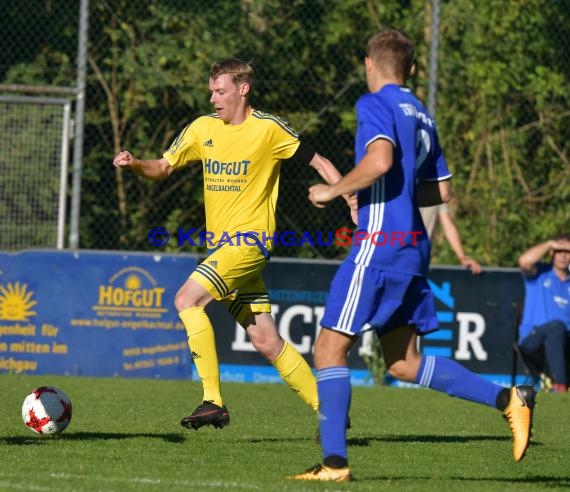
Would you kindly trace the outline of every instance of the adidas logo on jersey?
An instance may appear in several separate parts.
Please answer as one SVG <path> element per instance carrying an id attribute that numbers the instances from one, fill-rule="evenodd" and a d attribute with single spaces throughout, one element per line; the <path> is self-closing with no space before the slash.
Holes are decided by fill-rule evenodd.
<path id="1" fill-rule="evenodd" d="M 197 359 L 202 357 L 197 353 L 194 351 L 191 352 L 192 359 Z"/>
<path id="2" fill-rule="evenodd" d="M 211 260 L 213 261 L 209 261 L 208 264 L 210 264 L 215 270 L 217 267 L 217 261 L 215 260 Z"/>
<path id="3" fill-rule="evenodd" d="M 212 139 L 210 139 L 206 140 L 203 144 L 203 146 L 209 147 L 213 147 L 213 143 Z"/>

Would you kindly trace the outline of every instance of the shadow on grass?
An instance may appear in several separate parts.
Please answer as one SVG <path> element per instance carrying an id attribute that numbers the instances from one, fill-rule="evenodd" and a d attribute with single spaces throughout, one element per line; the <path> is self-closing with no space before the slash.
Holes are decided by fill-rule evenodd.
<path id="1" fill-rule="evenodd" d="M 509 441 L 513 438 L 509 436 L 483 435 L 456 435 L 458 436 L 448 435 L 379 435 L 377 436 L 371 436 L 360 438 L 348 438 L 347 443 L 351 446 L 369 446 L 371 442 L 394 442 L 417 443 L 464 443 L 476 441 Z M 530 444 L 538 444 L 534 442 Z"/>
<path id="2" fill-rule="evenodd" d="M 474 481 L 507 483 L 520 484 L 536 484 L 553 488 L 570 487 L 570 476 L 553 476 L 535 475 L 537 476 L 513 477 L 503 477 L 499 478 L 485 477 L 450 477 L 451 480 L 464 481 Z"/>
<path id="3" fill-rule="evenodd" d="M 308 438 L 306 437 L 295 437 L 297 438 L 291 437 L 288 438 L 284 437 L 248 437 L 240 437 L 238 441 L 244 441 L 250 443 L 275 443 L 294 442 L 305 443 Z"/>
<path id="4" fill-rule="evenodd" d="M 50 436 L 18 436 L 0 437 L 0 444 L 13 445 L 41 445 L 53 440 L 64 441 L 77 441 L 120 440 L 138 438 L 150 438 L 161 439 L 167 442 L 174 443 L 180 443 L 184 442 L 186 438 L 179 434 L 170 433 L 166 434 L 138 433 L 121 433 L 77 432 Z"/>
<path id="5" fill-rule="evenodd" d="M 452 481 L 458 481 L 458 487 L 460 482 L 494 483 L 507 484 L 520 484 L 539 485 L 543 488 L 566 488 L 570 487 L 570 476 L 553 476 L 535 475 L 537 476 L 513 477 L 484 477 L 476 476 L 472 477 L 458 476 L 443 476 L 438 479 L 445 482 Z M 403 481 L 401 482 L 410 481 L 416 482 L 419 480 L 434 481 L 433 476 L 414 476 L 410 475 L 402 476 L 378 475 L 361 478 L 357 476 L 357 482 L 387 481 L 392 482 Z"/>
<path id="6" fill-rule="evenodd" d="M 464 443 L 482 441 L 494 441 L 499 442 L 512 440 L 511 436 L 481 435 L 463 435 L 459 436 L 439 435 L 375 435 L 377 436 L 358 437 L 348 438 L 346 443 L 350 446 L 361 447 L 368 447 L 372 442 L 413 443 Z M 267 443 L 290 442 L 306 442 L 309 437 L 240 437 L 240 440 L 252 443 Z M 531 446 L 540 446 L 543 444 L 532 441 Z"/>

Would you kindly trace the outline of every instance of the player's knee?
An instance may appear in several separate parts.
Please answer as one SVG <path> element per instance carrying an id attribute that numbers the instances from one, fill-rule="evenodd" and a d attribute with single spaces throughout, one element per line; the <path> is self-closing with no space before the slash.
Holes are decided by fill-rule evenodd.
<path id="1" fill-rule="evenodd" d="M 266 350 L 267 342 L 265 337 L 258 335 L 254 334 L 250 334 L 250 339 L 252 344 L 255 349 L 263 355 Z"/>
<path id="2" fill-rule="evenodd" d="M 551 329 L 556 332 L 559 333 L 565 334 L 566 330 L 566 326 L 564 322 L 560 320 L 554 320 L 550 322 Z"/>
<path id="3" fill-rule="evenodd" d="M 182 287 L 175 296 L 174 300 L 174 304 L 177 311 L 180 312 L 191 307 L 195 307 L 199 305 L 197 301 L 190 296 L 188 294 Z"/>
<path id="4" fill-rule="evenodd" d="M 282 346 L 281 340 L 277 337 L 273 336 L 269 336 L 263 333 L 255 333 L 249 335 L 253 346 L 258 352 L 266 358 L 271 361 L 275 359 L 279 354 L 281 350 Z"/>
<path id="5" fill-rule="evenodd" d="M 262 323 L 266 320 L 259 320 L 260 322 L 254 325 L 248 326 L 247 332 L 253 346 L 258 352 L 266 358 L 271 361 L 277 358 L 283 347 L 284 340 L 279 335 L 273 323 Z"/>
<path id="6" fill-rule="evenodd" d="M 349 337 L 331 330 L 323 329 L 319 334 L 314 346 L 314 364 L 316 369 L 321 369 L 327 367 L 340 366 L 344 366 L 348 364 L 348 352 L 357 340 L 357 337 Z"/>
<path id="7" fill-rule="evenodd" d="M 213 299 L 213 298 L 207 290 L 199 284 L 191 279 L 189 279 L 186 283 L 182 285 L 176 294 L 174 300 L 174 304 L 178 312 L 180 312 L 186 309 L 194 307 L 204 307 L 210 303 Z"/>
<path id="8" fill-rule="evenodd" d="M 183 296 L 180 295 L 180 290 L 175 296 L 174 301 L 174 305 L 177 311 L 180 312 L 184 310 L 185 309 L 185 305 L 184 301 Z"/>

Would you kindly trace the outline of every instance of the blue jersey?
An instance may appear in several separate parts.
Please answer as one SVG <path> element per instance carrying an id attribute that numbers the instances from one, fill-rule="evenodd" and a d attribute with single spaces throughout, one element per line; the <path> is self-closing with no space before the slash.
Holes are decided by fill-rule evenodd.
<path id="1" fill-rule="evenodd" d="M 537 263 L 537 275 L 533 277 L 525 277 L 525 301 L 522 321 L 519 330 L 519 342 L 523 340 L 531 331 L 534 327 L 539 326 L 554 320 L 558 320 L 562 322 L 566 325 L 566 329 L 570 332 L 570 279 L 563 281 L 557 276 L 550 264 Z"/>
<path id="2" fill-rule="evenodd" d="M 430 255 L 430 243 L 417 205 L 416 194 L 418 185 L 423 181 L 437 181 L 449 179 L 451 175 L 440 147 L 434 120 L 427 110 L 408 88 L 392 84 L 384 86 L 379 92 L 363 95 L 356 103 L 357 125 L 355 148 L 357 166 L 365 155 L 368 145 L 378 139 L 387 139 L 394 147 L 393 165 L 389 171 L 370 187 L 358 193 L 358 228 L 354 237 L 367 238 L 359 242 L 355 239 L 347 260 L 363 266 L 373 266 L 382 270 L 413 275 L 427 275 Z"/>

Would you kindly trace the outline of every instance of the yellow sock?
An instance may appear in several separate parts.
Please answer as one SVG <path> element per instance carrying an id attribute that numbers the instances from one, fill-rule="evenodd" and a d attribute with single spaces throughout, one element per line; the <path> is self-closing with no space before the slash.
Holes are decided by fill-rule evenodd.
<path id="1" fill-rule="evenodd" d="M 223 406 L 220 388 L 220 375 L 213 328 L 208 316 L 203 307 L 190 307 L 178 313 L 186 329 L 188 336 L 188 342 L 193 360 L 203 385 L 203 401 L 212 401 L 216 405 Z"/>
<path id="2" fill-rule="evenodd" d="M 284 347 L 273 363 L 282 378 L 295 393 L 317 413 L 319 403 L 316 379 L 307 363 L 297 350 L 285 341 Z"/>

